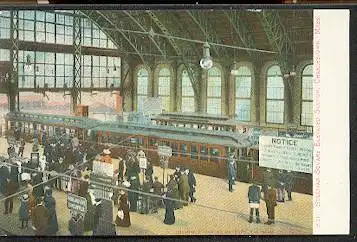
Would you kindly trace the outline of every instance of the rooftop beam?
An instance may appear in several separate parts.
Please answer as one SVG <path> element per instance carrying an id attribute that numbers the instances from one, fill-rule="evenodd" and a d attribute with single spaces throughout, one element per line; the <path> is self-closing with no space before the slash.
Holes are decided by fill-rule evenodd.
<path id="1" fill-rule="evenodd" d="M 249 31 L 249 27 L 244 20 L 242 20 L 239 12 L 235 11 L 231 10 L 233 11 L 225 11 L 224 14 L 226 18 L 227 18 L 234 30 L 236 34 L 246 48 L 255 49 L 257 49 L 253 37 Z M 258 59 L 258 55 L 257 52 L 247 50 L 247 52 L 253 62 Z"/>
<path id="2" fill-rule="evenodd" d="M 215 29 L 211 24 L 209 19 L 207 16 L 203 11 L 199 10 L 186 10 L 187 13 L 192 19 L 200 29 L 203 34 L 208 42 L 214 42 L 212 43 L 222 44 L 223 42 L 215 32 L 214 33 Z M 229 57 L 228 52 L 226 48 L 221 48 L 217 46 L 213 46 L 213 49 L 217 57 L 222 55 L 225 57 Z"/>
<path id="3" fill-rule="evenodd" d="M 188 61 L 186 59 L 184 54 L 176 42 L 176 40 L 172 38 L 168 37 L 167 39 L 175 51 L 178 56 L 182 56 L 182 62 L 186 69 L 188 73 L 194 92 L 196 98 L 199 98 L 200 91 L 199 86 L 198 72 L 194 65 Z M 171 35 L 168 29 L 153 11 L 147 10 L 147 14 L 149 15 L 156 25 L 162 32 L 163 34 L 167 36 L 171 36 Z M 170 17 L 175 18 L 172 14 Z"/>

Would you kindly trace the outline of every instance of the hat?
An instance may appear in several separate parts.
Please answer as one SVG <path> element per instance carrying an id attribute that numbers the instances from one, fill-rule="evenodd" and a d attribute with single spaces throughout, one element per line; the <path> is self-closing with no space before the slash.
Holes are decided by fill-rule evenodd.
<path id="1" fill-rule="evenodd" d="M 136 178 L 137 177 L 133 176 L 129 178 L 132 180 L 136 180 Z"/>
<path id="2" fill-rule="evenodd" d="M 29 197 L 28 194 L 23 194 L 22 199 L 26 201 Z"/>
<path id="3" fill-rule="evenodd" d="M 101 202 L 102 199 L 100 198 L 95 198 L 95 202 L 97 203 Z"/>
<path id="4" fill-rule="evenodd" d="M 109 149 L 104 149 L 103 152 L 104 155 L 110 155 L 111 153 Z"/>
<path id="5" fill-rule="evenodd" d="M 119 161 L 120 161 L 124 160 L 120 157 L 118 157 Z"/>

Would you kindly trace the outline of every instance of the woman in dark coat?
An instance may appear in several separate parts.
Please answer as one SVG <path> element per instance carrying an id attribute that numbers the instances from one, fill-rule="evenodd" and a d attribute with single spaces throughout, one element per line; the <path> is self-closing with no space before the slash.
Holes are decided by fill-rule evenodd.
<path id="1" fill-rule="evenodd" d="M 128 198 L 126 194 L 122 194 L 124 195 L 121 195 L 118 209 L 118 213 L 116 217 L 116 221 L 115 222 L 117 226 L 124 227 L 128 227 L 131 225 L 130 216 L 130 212 L 128 202 Z"/>
<path id="2" fill-rule="evenodd" d="M 95 198 L 93 194 L 93 191 L 94 187 L 89 187 L 89 189 L 85 197 L 87 201 L 87 211 L 84 217 L 84 231 L 92 231 L 94 226 L 94 222 L 95 206 Z"/>
<path id="3" fill-rule="evenodd" d="M 25 194 L 22 196 L 21 203 L 19 210 L 19 218 L 21 222 L 21 229 L 28 228 L 28 221 L 30 217 L 29 210 L 29 202 L 28 198 L 29 198 L 28 194 Z"/>
<path id="4" fill-rule="evenodd" d="M 175 217 L 174 212 L 175 206 L 175 202 L 171 200 L 168 199 L 173 198 L 172 190 L 168 190 L 168 191 L 164 197 L 165 209 L 165 216 L 164 223 L 168 225 L 171 225 L 175 223 Z"/>
<path id="5" fill-rule="evenodd" d="M 47 234 L 50 235 L 54 235 L 57 233 L 58 229 L 58 222 L 56 212 L 56 202 L 52 195 L 52 189 L 48 188 L 46 189 L 44 203 L 49 212 L 49 217 L 47 230 Z"/>

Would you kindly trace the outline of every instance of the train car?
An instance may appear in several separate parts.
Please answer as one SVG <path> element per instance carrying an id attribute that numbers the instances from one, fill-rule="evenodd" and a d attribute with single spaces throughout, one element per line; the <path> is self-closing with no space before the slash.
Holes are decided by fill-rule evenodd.
<path id="1" fill-rule="evenodd" d="M 234 153 L 237 159 L 238 173 L 238 177 L 239 181 L 248 182 L 254 181 L 263 184 L 265 167 L 259 167 L 259 146 L 255 137 L 248 133 L 215 130 L 197 129 L 181 127 L 176 127 L 163 125 L 141 124 L 118 122 L 104 122 L 83 117 L 77 117 L 58 115 L 36 114 L 22 113 L 17 112 L 6 115 L 6 128 L 10 129 L 14 127 L 30 128 L 27 131 L 30 135 L 35 129 L 30 127 L 43 128 L 49 132 L 48 136 L 55 135 L 53 131 L 59 128 L 69 132 L 73 132 L 85 146 L 94 144 L 99 152 L 106 148 L 110 148 L 115 159 L 119 156 L 126 157 L 126 153 L 130 147 L 134 149 L 140 148 L 144 150 L 154 165 L 159 165 L 159 158 L 157 152 L 158 145 L 162 145 L 171 146 L 174 155 L 170 158 L 169 167 L 173 168 L 177 166 L 185 166 L 198 173 L 226 179 L 227 173 L 227 157 L 229 153 Z M 295 191 L 310 194 L 312 193 L 312 174 L 297 173 Z"/>
<path id="2" fill-rule="evenodd" d="M 42 134 L 46 133 L 47 137 L 55 136 L 59 132 L 64 132 L 70 136 L 74 135 L 81 140 L 87 139 L 87 130 L 93 127 L 101 124 L 101 122 L 81 117 L 69 116 L 61 115 L 41 114 L 18 112 L 10 112 L 5 117 L 5 131 L 7 135 L 13 134 L 15 128 L 19 128 L 23 136 L 27 142 L 32 142 L 34 136 L 35 130 L 37 130 L 38 136 L 39 141 L 42 142 Z"/>
<path id="3" fill-rule="evenodd" d="M 229 152 L 238 152 L 239 149 L 250 147 L 249 137 L 239 136 L 234 137 L 222 134 L 206 132 L 187 132 L 187 129 L 176 129 L 165 127 L 159 129 L 155 126 L 123 125 L 112 126 L 108 125 L 102 125 L 91 130 L 95 135 L 97 141 L 100 145 L 99 150 L 103 148 L 110 148 L 114 157 L 120 156 L 125 158 L 127 149 L 131 147 L 143 149 L 154 165 L 159 165 L 159 157 L 157 153 L 157 146 L 162 145 L 171 146 L 173 154 L 169 162 L 169 167 L 173 168 L 177 166 L 185 166 L 201 174 L 222 178 L 226 178 L 227 174 L 227 157 Z"/>

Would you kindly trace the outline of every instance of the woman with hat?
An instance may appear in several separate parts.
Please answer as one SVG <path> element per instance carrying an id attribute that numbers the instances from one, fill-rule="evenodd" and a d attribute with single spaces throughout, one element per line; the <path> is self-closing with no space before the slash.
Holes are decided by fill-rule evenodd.
<path id="1" fill-rule="evenodd" d="M 29 198 L 28 194 L 23 194 L 21 201 L 21 204 L 19 210 L 19 218 L 21 222 L 21 229 L 28 228 L 28 221 L 30 217 L 29 212 Z"/>
<path id="2" fill-rule="evenodd" d="M 172 190 L 169 187 L 167 193 L 163 196 L 165 205 L 165 216 L 164 223 L 168 225 L 171 225 L 175 223 L 175 217 L 174 213 L 175 207 L 175 201 L 170 200 L 173 198 Z"/>
<path id="3" fill-rule="evenodd" d="M 128 227 L 131 225 L 130 216 L 130 211 L 128 201 L 128 196 L 124 193 L 126 192 L 122 191 L 121 194 L 119 201 L 118 213 L 116 217 L 116 221 L 115 222 L 117 226 L 124 227 Z"/>
<path id="4" fill-rule="evenodd" d="M 56 202 L 53 196 L 52 195 L 52 189 L 48 187 L 45 190 L 45 195 L 44 202 L 45 206 L 48 210 L 49 214 L 49 218 L 47 230 L 47 234 L 51 235 L 55 235 L 57 233 L 58 229 L 58 222 L 56 212 Z"/>

